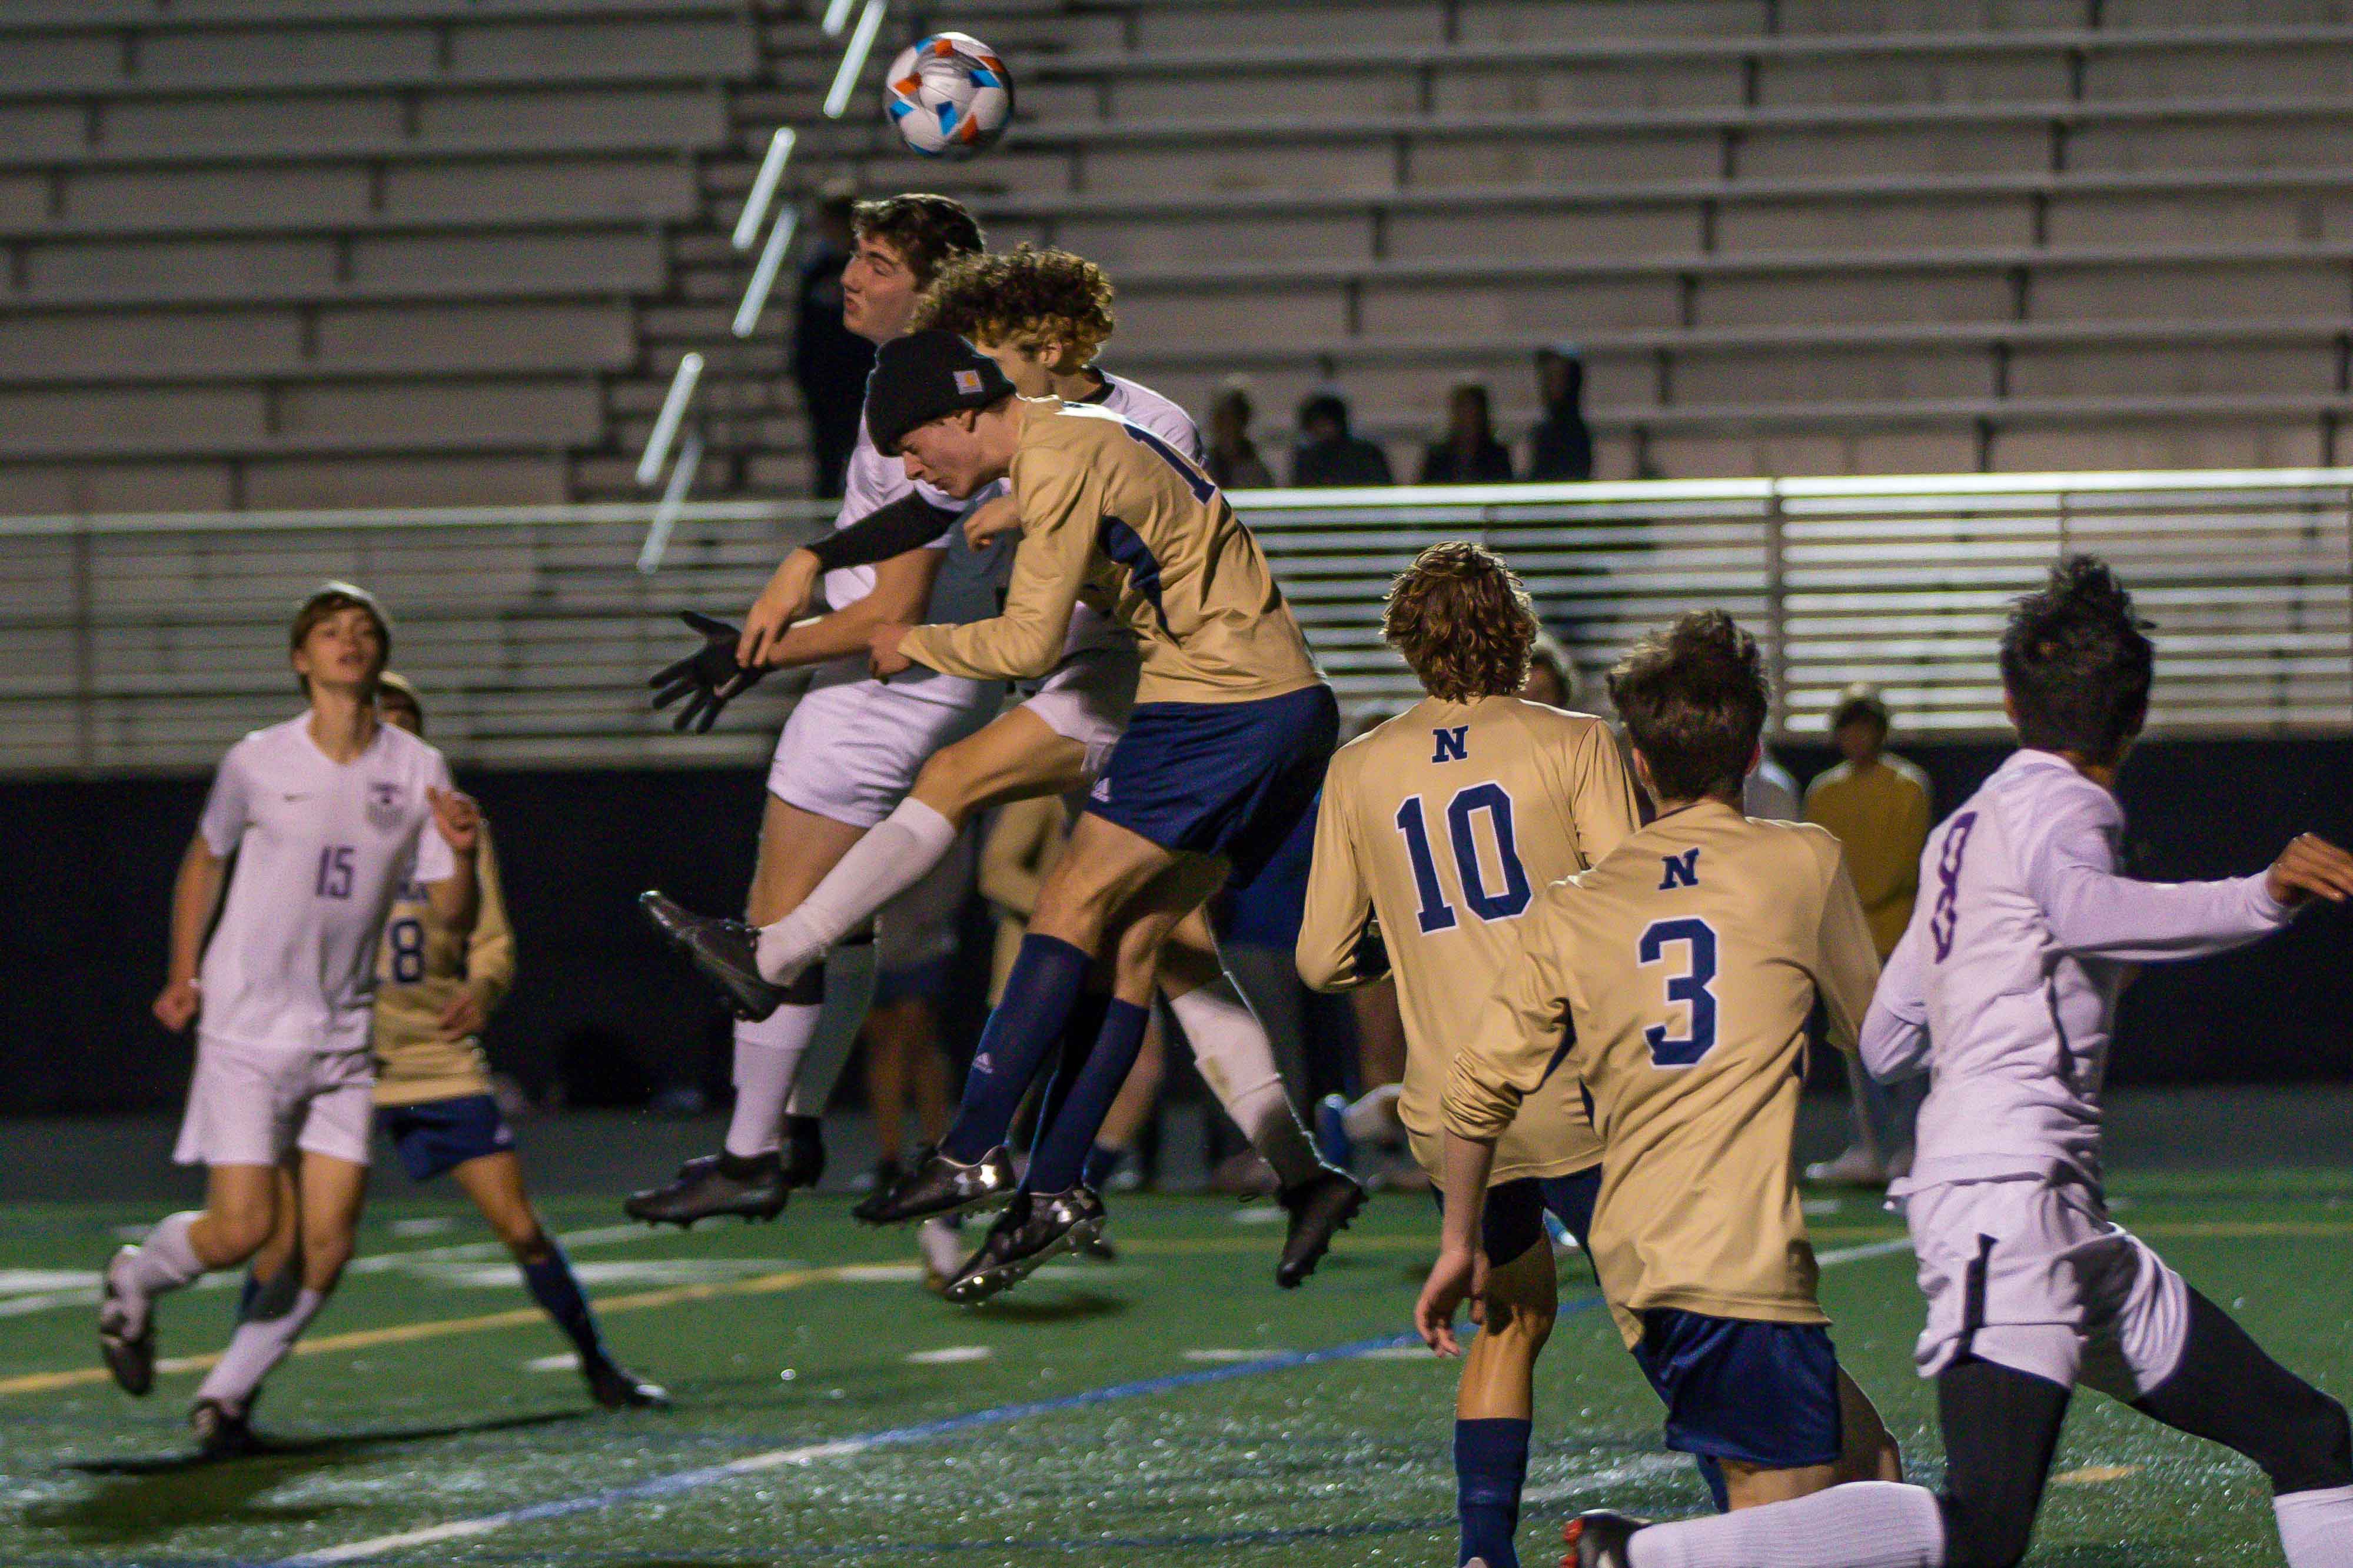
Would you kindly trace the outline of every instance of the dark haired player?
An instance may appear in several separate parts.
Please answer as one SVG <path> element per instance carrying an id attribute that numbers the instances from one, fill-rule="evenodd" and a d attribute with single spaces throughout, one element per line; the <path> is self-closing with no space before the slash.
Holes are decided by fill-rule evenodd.
<path id="1" fill-rule="evenodd" d="M 2308 899 L 2353 896 L 2353 857 L 2309 835 L 2295 839 L 2266 873 L 2224 881 L 2158 885 L 2118 875 L 2116 774 L 2146 717 L 2154 652 L 2127 595 L 2104 563 L 2076 556 L 2014 607 L 2000 649 L 2006 705 L 2022 745 L 1930 838 L 1922 858 L 1923 897 L 1887 968 L 1864 1028 L 1864 1062 L 1883 1080 L 1935 1068 L 1912 1175 L 1900 1185 L 1928 1311 L 1915 1359 L 1936 1387 L 1948 1468 L 1942 1494 L 1898 1485 L 1847 1487 L 1741 1515 L 1649 1526 L 1618 1514 L 1589 1514 L 1568 1526 L 1575 1568 L 2007 1568 L 2024 1557 L 2073 1388 L 2094 1387 L 2179 1430 L 2218 1442 L 2256 1461 L 2268 1477 L 2290 1568 L 2353 1568 L 2353 1439 L 2343 1407 L 2273 1361 L 2229 1318 L 2109 1215 L 2102 1186 L 2099 1102 L 2117 995 L 2130 965 L 2226 951 L 2275 931 Z"/>
<path id="2" fill-rule="evenodd" d="M 1755 640 L 1720 610 L 1690 614 L 1635 645 L 1609 675 L 1609 689 L 1657 816 L 1585 873 L 1541 891 L 1517 929 L 1518 947 L 1453 1062 L 1444 1090 L 1446 1239 L 1416 1314 L 1426 1342 L 1452 1352 L 1451 1314 L 1474 1279 L 1482 1204 L 1499 1139 L 1555 1079 L 1580 1080 L 1604 1147 L 1590 1256 L 1626 1342 L 1667 1407 L 1666 1443 L 1700 1459 L 1722 1506 L 1745 1508 L 1901 1468 L 1899 1456 L 1869 1402 L 1840 1368 L 1815 1292 L 1816 1268 L 1790 1163 L 1807 1023 L 1819 997 L 1835 1043 L 1852 1049 L 1878 963 L 1838 841 L 1816 826 L 1746 818 L 1739 805 L 1768 710 L 1767 685 Z"/>
<path id="3" fill-rule="evenodd" d="M 1394 969 L 1408 1047 L 1398 1111 L 1416 1157 L 1435 1181 L 1443 1174 L 1439 1101 L 1466 1018 L 1474 1017 L 1519 950 L 1517 925 L 1538 889 L 1597 863 L 1640 826 L 1633 788 L 1606 721 L 1520 699 L 1538 626 L 1520 580 L 1485 547 L 1456 541 L 1428 547 L 1389 589 L 1383 636 L 1402 653 L 1429 696 L 1339 750 L 1325 778 L 1298 952 L 1299 973 L 1312 988 L 1336 992 L 1377 982 Z M 1517 1568 L 1514 1541 L 1528 1458 L 1535 1366 L 1557 1311 L 1553 1254 L 1543 1219 L 1549 1209 L 1583 1246 L 1600 1179 L 1601 1151 L 1572 1075 L 1557 1074 L 1533 1094 L 1491 1172 L 1483 1240 L 1487 1268 L 1481 1332 L 1466 1358 L 1456 1400 L 1455 1449 L 1461 1562 Z"/>
<path id="4" fill-rule="evenodd" d="M 655 676 L 658 706 L 684 696 L 679 726 L 708 729 L 722 707 L 774 667 L 816 666 L 816 675 L 783 729 L 772 763 L 747 914 L 755 926 L 786 916 L 839 859 L 899 805 L 926 757 L 988 721 L 1002 692 L 998 682 L 926 673 L 886 686 L 868 676 L 864 647 L 874 627 L 925 614 L 947 623 L 989 615 L 996 600 L 988 563 L 941 538 L 961 504 L 910 479 L 898 460 L 879 453 L 862 426 L 850 459 L 837 531 L 880 513 L 917 517 L 936 546 L 822 574 L 828 614 L 798 621 L 818 574 L 799 550 L 778 566 L 740 631 L 702 616 L 687 617 L 706 635 L 705 649 Z M 713 1215 L 770 1220 L 785 1207 L 790 1188 L 814 1184 L 824 1163 L 818 1121 L 873 994 L 872 942 L 845 944 L 830 964 L 811 965 L 755 1016 L 741 1016 L 734 1028 L 734 1106 L 722 1152 L 688 1162 L 669 1185 L 631 1194 L 623 1206 L 634 1219 L 686 1226 Z M 982 232 L 963 205 L 941 195 L 907 195 L 859 203 L 852 212 L 856 249 L 842 276 L 844 325 L 879 343 L 903 333 L 923 287 L 951 258 L 980 249 Z M 784 1158 L 789 1112 L 790 1161 Z"/>

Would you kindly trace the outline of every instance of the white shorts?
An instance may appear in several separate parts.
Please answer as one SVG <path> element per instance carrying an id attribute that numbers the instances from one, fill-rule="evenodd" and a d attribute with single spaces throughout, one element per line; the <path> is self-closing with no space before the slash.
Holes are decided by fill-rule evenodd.
<path id="1" fill-rule="evenodd" d="M 871 827 L 883 820 L 901 803 L 924 763 L 935 752 L 972 733 L 995 716 L 996 700 L 950 704 L 926 700 L 881 682 L 862 679 L 813 689 L 797 703 L 777 742 L 768 774 L 768 792 L 795 807 L 855 826 Z"/>
<path id="2" fill-rule="evenodd" d="M 1083 648 L 1066 656 L 1020 706 L 1034 714 L 1053 731 L 1085 747 L 1085 773 L 1090 781 L 1100 772 L 1102 763 L 1127 727 L 1133 710 L 1141 659 L 1133 645 L 1114 644 Z"/>
<path id="3" fill-rule="evenodd" d="M 297 1149 L 363 1165 L 369 1163 L 375 1071 L 368 1052 L 323 1052 L 276 1047 L 263 1049 L 200 1036 L 195 1073 L 174 1159 L 177 1163 L 276 1165 Z"/>
<path id="4" fill-rule="evenodd" d="M 2189 1301 L 2188 1285 L 2146 1244 L 2108 1219 L 2100 1197 L 2085 1186 L 2031 1178 L 1937 1184 L 1908 1190 L 1905 1203 L 1928 1315 L 1915 1356 L 1923 1376 L 1932 1377 L 1965 1353 L 2068 1386 L 2081 1384 L 2126 1401 L 2137 1399 L 2166 1380 L 2179 1365 L 2188 1333 Z"/>

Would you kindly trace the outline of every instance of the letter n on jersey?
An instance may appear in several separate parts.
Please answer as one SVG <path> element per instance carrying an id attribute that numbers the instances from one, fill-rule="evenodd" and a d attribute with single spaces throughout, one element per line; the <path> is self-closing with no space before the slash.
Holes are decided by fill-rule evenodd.
<path id="1" fill-rule="evenodd" d="M 1467 760 L 1467 738 L 1468 725 L 1434 729 L 1435 750 L 1431 760 L 1434 764 Z"/>
<path id="2" fill-rule="evenodd" d="M 1682 887 L 1694 888 L 1698 886 L 1697 863 L 1700 848 L 1695 847 L 1676 855 L 1662 857 L 1663 878 L 1658 890 L 1670 890 Z"/>

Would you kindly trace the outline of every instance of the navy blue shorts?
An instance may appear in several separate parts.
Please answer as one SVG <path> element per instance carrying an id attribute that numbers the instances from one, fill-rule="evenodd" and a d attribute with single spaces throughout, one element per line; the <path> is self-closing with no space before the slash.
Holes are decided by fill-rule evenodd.
<path id="1" fill-rule="evenodd" d="M 482 1094 L 378 1109 L 379 1125 L 390 1139 L 400 1163 L 412 1181 L 425 1183 L 470 1160 L 512 1149 L 514 1140 L 492 1096 Z"/>
<path id="2" fill-rule="evenodd" d="M 1601 1180 L 1601 1169 L 1599 1165 L 1557 1177 L 1522 1177 L 1489 1187 L 1482 1221 L 1482 1249 L 1491 1268 L 1511 1263 L 1545 1237 L 1544 1215 L 1548 1211 L 1564 1226 L 1581 1249 L 1588 1249 L 1590 1224 Z M 1430 1190 L 1442 1213 L 1444 1205 L 1443 1192 L 1434 1184 Z"/>
<path id="3" fill-rule="evenodd" d="M 1338 711 L 1333 691 L 1320 683 L 1276 698 L 1233 703 L 1157 702 L 1138 705 L 1090 795 L 1085 809 L 1168 850 L 1226 856 L 1233 868 L 1229 887 L 1244 887 L 1258 875 L 1315 800 L 1337 741 Z"/>
<path id="4" fill-rule="evenodd" d="M 1633 1356 L 1666 1405 L 1665 1445 L 1678 1451 L 1769 1468 L 1795 1468 L 1832 1463 L 1842 1447 L 1837 1360 L 1830 1336 L 1822 1326 L 1718 1318 L 1670 1308 L 1641 1312 L 1643 1337 Z"/>

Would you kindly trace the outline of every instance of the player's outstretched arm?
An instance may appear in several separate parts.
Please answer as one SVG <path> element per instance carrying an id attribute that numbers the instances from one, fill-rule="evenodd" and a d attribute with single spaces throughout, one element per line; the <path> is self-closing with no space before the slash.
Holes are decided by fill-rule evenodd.
<path id="1" fill-rule="evenodd" d="M 867 595 L 845 607 L 795 624 L 765 647 L 762 657 L 767 668 L 812 664 L 867 652 L 877 627 L 904 623 L 922 614 L 942 564 L 943 552 L 921 550 L 900 554 L 874 567 L 874 585 Z"/>
<path id="2" fill-rule="evenodd" d="M 1879 1081 L 1891 1082 L 1919 1074 L 1928 1067 L 1930 1040 L 1927 1026 L 1920 919 L 1915 919 L 1881 973 L 1862 1026 L 1860 1051 L 1865 1068 Z"/>
<path id="3" fill-rule="evenodd" d="M 878 634 L 871 652 L 877 674 L 887 676 L 911 661 L 950 675 L 978 679 L 1034 679 L 1049 672 L 1060 657 L 1079 595 L 1096 548 L 1096 527 L 1104 513 L 1101 482 L 1084 467 L 1052 472 L 1024 470 L 1018 458 L 1013 482 L 1024 529 L 1003 610 L 997 617 L 962 626 L 921 626 L 899 634 L 892 627 Z"/>
<path id="4" fill-rule="evenodd" d="M 2266 874 L 2266 889 L 2280 904 L 2294 907 L 2316 898 L 2341 905 L 2353 896 L 2353 854 L 2309 832 L 2292 840 Z"/>
<path id="5" fill-rule="evenodd" d="M 2294 906 L 2273 892 L 2273 884 L 2300 900 L 2334 889 L 2343 852 L 2315 839 L 2302 851 L 2294 844 L 2269 873 L 2232 879 L 2175 883 L 2139 881 L 2116 873 L 2114 841 L 2104 822 L 2090 809 L 2064 809 L 2049 826 L 2041 853 L 2026 856 L 2029 888 L 2060 947 L 2076 954 L 2132 963 L 2167 962 L 2223 952 L 2252 942 L 2285 924 Z"/>
<path id="6" fill-rule="evenodd" d="M 730 624 L 695 610 L 681 612 L 681 619 L 703 640 L 701 647 L 654 674 L 647 682 L 654 690 L 652 705 L 658 711 L 684 698 L 674 719 L 674 731 L 707 733 L 726 704 L 766 674 L 765 667 L 745 667 L 738 658 L 743 634 Z"/>
<path id="7" fill-rule="evenodd" d="M 956 524 L 956 510 L 931 504 L 918 492 L 911 492 L 849 524 L 791 552 L 779 565 L 748 613 L 734 652 L 739 662 L 748 667 L 764 668 L 769 650 L 806 612 L 824 573 L 864 565 L 877 565 L 933 543 Z"/>
<path id="8" fill-rule="evenodd" d="M 201 1005 L 198 978 L 205 932 L 209 925 L 222 889 L 225 858 L 216 853 L 202 832 L 193 836 L 175 878 L 172 901 L 167 981 L 152 1005 L 154 1016 L 169 1031 L 182 1032 L 195 1019 Z"/>
<path id="9" fill-rule="evenodd" d="M 1444 1136 L 1442 1164 L 1444 1207 L 1440 1249 L 1415 1308 L 1415 1324 L 1425 1343 L 1443 1357 L 1461 1353 L 1452 1327 L 1455 1311 L 1468 1300 L 1472 1322 L 1482 1322 L 1487 1268 L 1481 1241 L 1484 1201 L 1494 1152 L 1494 1141 L 1468 1138 L 1451 1129 Z"/>

